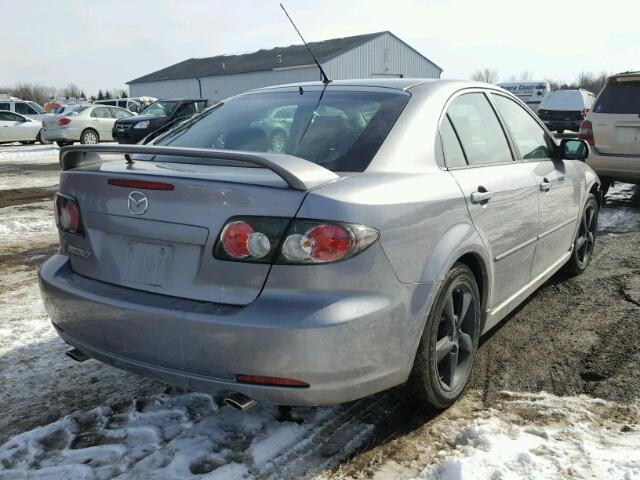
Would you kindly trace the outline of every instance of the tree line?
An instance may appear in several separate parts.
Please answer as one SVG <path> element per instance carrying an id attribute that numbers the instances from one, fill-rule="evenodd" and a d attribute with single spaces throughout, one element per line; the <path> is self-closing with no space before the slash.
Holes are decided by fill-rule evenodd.
<path id="1" fill-rule="evenodd" d="M 604 71 L 597 73 L 583 71 L 579 73 L 574 81 L 570 83 L 557 81 L 549 78 L 537 78 L 529 71 L 524 70 L 519 76 L 512 75 L 505 81 L 510 82 L 541 80 L 545 80 L 549 82 L 551 90 L 572 89 L 582 88 L 592 92 L 598 94 L 605 85 L 609 74 Z M 494 84 L 499 82 L 499 75 L 497 69 L 484 68 L 475 71 L 471 77 L 474 80 Z"/>
<path id="2" fill-rule="evenodd" d="M 33 101 L 41 105 L 43 105 L 54 98 L 84 99 L 93 101 L 98 100 L 128 97 L 128 93 L 123 89 L 100 89 L 97 94 L 87 97 L 84 91 L 77 84 L 69 83 L 65 88 L 59 88 L 38 84 L 23 82 L 7 87 L 0 87 L 0 93 L 2 93 L 25 100 Z"/>

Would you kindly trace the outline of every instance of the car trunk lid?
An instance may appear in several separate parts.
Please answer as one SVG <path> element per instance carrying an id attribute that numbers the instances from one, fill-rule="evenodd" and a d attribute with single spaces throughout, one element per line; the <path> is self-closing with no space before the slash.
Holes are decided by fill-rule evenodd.
<path id="1" fill-rule="evenodd" d="M 270 268 L 269 264 L 224 261 L 213 258 L 213 249 L 217 238 L 229 219 L 236 216 L 263 216 L 293 218 L 306 195 L 306 190 L 293 188 L 269 169 L 244 166 L 212 165 L 148 161 L 125 163 L 122 159 L 110 161 L 102 160 L 64 170 L 60 191 L 77 199 L 80 208 L 85 234 L 84 238 L 66 234 L 64 240 L 69 247 L 71 267 L 79 275 L 117 285 L 176 297 L 234 305 L 245 305 L 253 301 L 260 293 Z M 112 185 L 128 184 L 122 180 L 154 182 L 169 186 L 164 190 L 149 189 Z M 85 146 L 64 149 L 84 150 Z"/>

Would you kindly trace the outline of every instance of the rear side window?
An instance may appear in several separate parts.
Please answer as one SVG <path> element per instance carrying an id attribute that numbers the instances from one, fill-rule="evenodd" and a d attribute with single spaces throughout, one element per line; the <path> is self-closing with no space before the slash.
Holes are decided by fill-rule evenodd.
<path id="1" fill-rule="evenodd" d="M 440 132 L 445 160 L 447 167 L 452 168 L 466 166 L 467 164 L 464 154 L 456 134 L 452 126 L 447 114 L 441 123 Z"/>
<path id="2" fill-rule="evenodd" d="M 593 110 L 596 113 L 623 114 L 640 114 L 640 81 L 635 81 L 631 82 L 623 82 L 607 85 L 601 93 L 597 100 Z"/>
<path id="3" fill-rule="evenodd" d="M 505 134 L 488 100 L 483 93 L 468 93 L 460 96 L 450 105 L 447 113 L 456 132 L 462 144 L 469 165 L 482 165 L 506 163 L 513 160 Z"/>
<path id="4" fill-rule="evenodd" d="M 96 118 L 112 118 L 112 115 L 109 108 L 105 107 L 97 107 L 99 108 L 94 108 L 94 110 L 92 111 L 90 116 Z"/>
<path id="5" fill-rule="evenodd" d="M 288 154 L 300 157 L 335 171 L 362 171 L 366 168 L 385 139 L 410 97 L 407 93 L 399 91 L 371 91 L 335 90 L 330 86 L 324 90 L 316 89 L 256 93 L 238 96 L 214 108 L 193 121 L 168 132 L 156 140 L 156 144 L 180 147 L 209 148 Z"/>
<path id="6" fill-rule="evenodd" d="M 511 133 L 523 159 L 537 159 L 550 158 L 552 149 L 553 143 L 542 127 L 519 105 L 510 99 L 500 95 L 494 95 L 492 94 L 497 108 Z"/>
<path id="7" fill-rule="evenodd" d="M 10 110 L 10 104 L 8 103 L 0 103 L 0 110 Z"/>

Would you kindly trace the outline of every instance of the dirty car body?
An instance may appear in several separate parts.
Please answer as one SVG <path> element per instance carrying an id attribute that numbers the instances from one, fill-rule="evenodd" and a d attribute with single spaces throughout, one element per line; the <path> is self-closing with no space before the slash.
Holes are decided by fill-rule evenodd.
<path id="1" fill-rule="evenodd" d="M 445 275 L 456 262 L 468 262 L 477 278 L 482 298 L 482 332 L 491 328 L 563 265 L 570 256 L 585 197 L 599 185 L 596 175 L 582 162 L 550 158 L 558 147 L 543 125 L 514 96 L 489 85 L 466 82 L 398 79 L 315 83 L 265 88 L 232 98 L 194 121 L 158 137 L 151 146 L 78 146 L 61 149 L 62 172 L 58 208 L 61 248 L 40 270 L 41 292 L 48 312 L 61 338 L 86 354 L 107 363 L 183 387 L 203 391 L 236 391 L 260 401 L 289 405 L 326 405 L 354 400 L 404 383 L 410 374 L 427 315 Z M 289 105 L 296 108 L 284 153 L 273 153 L 268 134 L 256 126 L 274 110 Z M 548 144 L 524 152 L 521 130 L 508 124 L 496 103 L 503 100 L 524 111 L 540 129 L 536 134 Z M 452 121 L 457 123 L 467 156 L 489 159 L 485 165 L 469 165 L 452 151 L 442 126 Z M 472 131 L 483 127 L 471 112 L 476 104 L 492 115 L 502 137 L 488 142 Z M 120 157 L 99 157 L 98 153 L 129 153 L 129 162 Z"/>

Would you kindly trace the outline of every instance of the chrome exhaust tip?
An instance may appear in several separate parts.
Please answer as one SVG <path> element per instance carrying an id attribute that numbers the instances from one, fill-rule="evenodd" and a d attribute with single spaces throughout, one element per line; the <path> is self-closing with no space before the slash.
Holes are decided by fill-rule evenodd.
<path id="1" fill-rule="evenodd" d="M 233 393 L 223 399 L 224 403 L 228 406 L 236 410 L 245 411 L 254 406 L 258 402 L 240 393 Z"/>
<path id="2" fill-rule="evenodd" d="M 83 353 L 83 352 L 76 348 L 71 348 L 65 352 L 66 355 L 72 359 L 77 362 L 83 362 L 89 359 L 90 357 Z"/>

